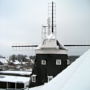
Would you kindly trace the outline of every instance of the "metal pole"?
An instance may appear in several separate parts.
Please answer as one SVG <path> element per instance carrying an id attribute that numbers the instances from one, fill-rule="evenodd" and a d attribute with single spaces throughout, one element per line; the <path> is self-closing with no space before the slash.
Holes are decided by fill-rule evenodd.
<path id="1" fill-rule="evenodd" d="M 52 34 L 54 30 L 53 29 L 54 29 L 53 26 L 53 1 L 52 3 Z"/>

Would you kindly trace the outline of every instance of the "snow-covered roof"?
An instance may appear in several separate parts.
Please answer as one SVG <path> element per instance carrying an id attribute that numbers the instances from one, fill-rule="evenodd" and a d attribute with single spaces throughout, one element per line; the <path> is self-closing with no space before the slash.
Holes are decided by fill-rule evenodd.
<path id="1" fill-rule="evenodd" d="M 17 60 L 16 60 L 12 63 L 17 64 L 22 64 Z"/>
<path id="2" fill-rule="evenodd" d="M 0 62 L 4 64 L 9 62 L 4 58 L 0 58 Z"/>
<path id="3" fill-rule="evenodd" d="M 1 75 L 0 76 L 0 81 L 5 82 L 10 82 L 23 83 L 29 83 L 30 78 L 29 77 L 25 77 L 15 76 Z"/>
<path id="4" fill-rule="evenodd" d="M 29 59 L 30 59 L 28 55 L 27 57 L 24 58 Z"/>
<path id="5" fill-rule="evenodd" d="M 43 86 L 39 89 L 38 90 L 50 90 L 48 89 L 55 90 L 90 90 L 90 50 L 89 50 L 79 58 L 69 66 L 62 72 L 59 74 L 52 80 L 48 83 Z M 32 90 L 37 90 L 36 88 L 31 88 L 33 89 L 29 89 Z"/>
<path id="6" fill-rule="evenodd" d="M 58 42 L 58 40 L 54 39 L 47 39 L 43 40 L 42 44 L 41 44 L 37 47 L 35 51 L 37 55 L 38 54 L 67 54 L 67 50 L 68 51 L 64 46 L 64 45 Z"/>
<path id="7" fill-rule="evenodd" d="M 9 74 L 7 73 L 11 74 L 15 74 L 24 75 L 29 75 L 33 72 L 21 71 L 0 71 L 0 73 L 5 74 Z"/>
<path id="8" fill-rule="evenodd" d="M 62 43 L 58 43 L 60 42 L 57 40 L 56 41 L 55 35 L 51 33 L 51 34 L 46 37 L 47 38 L 42 41 L 42 43 L 35 49 L 61 49 L 62 51 L 62 49 L 66 50 L 66 49 Z"/>

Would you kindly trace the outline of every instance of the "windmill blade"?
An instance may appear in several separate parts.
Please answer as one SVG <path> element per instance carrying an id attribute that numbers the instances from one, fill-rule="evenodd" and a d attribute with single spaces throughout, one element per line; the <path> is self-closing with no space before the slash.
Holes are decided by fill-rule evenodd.
<path id="1" fill-rule="evenodd" d="M 65 45 L 63 46 L 72 47 L 77 47 L 80 46 L 78 47 L 85 46 L 90 46 L 90 45 L 76 45 L 72 44 L 74 45 Z"/>
<path id="2" fill-rule="evenodd" d="M 37 47 L 39 45 L 13 45 L 15 46 L 11 46 L 14 47 Z M 65 45 L 63 46 L 70 47 L 77 47 L 80 46 L 78 47 L 85 46 L 90 46 L 90 45 L 79 45 L 71 44 L 73 45 L 67 44 L 69 45 Z"/>
<path id="3" fill-rule="evenodd" d="M 39 45 L 13 45 L 15 46 L 11 46 L 14 47 L 37 47 Z"/>

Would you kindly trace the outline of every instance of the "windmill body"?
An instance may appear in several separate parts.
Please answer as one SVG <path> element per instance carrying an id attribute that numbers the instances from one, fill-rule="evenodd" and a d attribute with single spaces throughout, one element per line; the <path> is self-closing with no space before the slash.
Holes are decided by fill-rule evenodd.
<path id="1" fill-rule="evenodd" d="M 61 44 L 59 42 L 56 38 L 55 34 L 55 30 L 54 15 L 54 4 L 52 1 L 52 9 L 51 20 L 52 22 L 48 25 L 50 25 L 49 27 L 50 31 L 49 29 L 48 31 L 45 36 L 46 36 L 42 41 L 42 43 L 36 48 L 35 53 L 36 51 L 36 56 L 35 63 L 32 73 L 30 84 L 30 88 L 31 87 L 39 86 L 49 81 L 53 78 L 59 73 L 67 67 L 68 65 L 67 61 L 68 61 L 67 49 L 65 49 L 65 47 Z"/>

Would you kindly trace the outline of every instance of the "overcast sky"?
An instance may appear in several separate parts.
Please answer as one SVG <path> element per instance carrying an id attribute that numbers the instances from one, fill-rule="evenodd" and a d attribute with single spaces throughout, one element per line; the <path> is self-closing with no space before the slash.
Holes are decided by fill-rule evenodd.
<path id="1" fill-rule="evenodd" d="M 14 53 L 14 51 L 15 50 L 11 49 L 11 45 L 19 43 L 22 44 L 39 44 L 41 41 L 41 33 L 42 25 L 46 24 L 47 20 L 48 12 L 48 3 L 52 2 L 50 1 L 52 0 L 0 0 L 0 54 L 5 55 L 9 55 Z M 57 39 L 64 44 L 90 44 L 90 0 L 54 0 L 54 1 L 56 4 L 56 13 L 57 35 Z M 28 52 L 26 51 L 25 51 L 23 52 Z"/>

